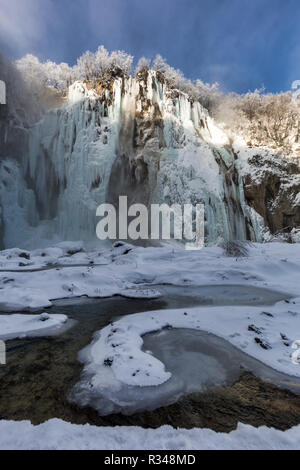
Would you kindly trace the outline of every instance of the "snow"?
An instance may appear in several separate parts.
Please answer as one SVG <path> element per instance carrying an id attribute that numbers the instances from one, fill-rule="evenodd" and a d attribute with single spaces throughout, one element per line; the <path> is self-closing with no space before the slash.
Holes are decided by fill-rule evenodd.
<path id="1" fill-rule="evenodd" d="M 70 323 L 67 324 L 67 316 L 60 314 L 50 314 L 44 313 L 40 315 L 26 315 L 22 314 L 4 315 L 0 315 L 0 340 L 9 340 L 17 338 L 22 338 L 38 336 L 48 336 L 61 333 L 63 331 L 68 327 L 70 327 Z"/>
<path id="2" fill-rule="evenodd" d="M 218 433 L 208 429 L 175 429 L 169 426 L 163 426 L 157 429 L 145 429 L 138 427 L 99 427 L 88 425 L 75 425 L 57 419 L 53 419 L 35 427 L 28 421 L 15 422 L 11 421 L 0 421 L 0 449 L 5 450 L 133 450 L 235 450 L 300 450 L 300 425 L 283 432 L 275 429 L 265 427 L 255 428 L 249 425 L 239 423 L 237 429 L 229 433 Z"/>
<path id="3" fill-rule="evenodd" d="M 92 344 L 80 355 L 85 365 L 82 379 L 77 386 L 77 399 L 81 402 L 97 402 L 104 395 L 116 400 L 118 407 L 120 393 L 127 394 L 130 387 L 139 388 L 155 387 L 164 383 L 171 377 L 163 363 L 151 355 L 142 351 L 143 334 L 170 326 L 174 328 L 188 328 L 210 332 L 224 339 L 250 356 L 283 373 L 300 378 L 300 366 L 292 361 L 292 343 L 300 338 L 300 244 L 274 243 L 246 245 L 248 256 L 238 258 L 226 256 L 221 247 L 206 247 L 201 250 L 190 252 L 181 248 L 166 246 L 159 248 L 134 247 L 125 243 L 117 243 L 110 249 L 86 253 L 82 244 L 73 242 L 60 244 L 47 249 L 22 252 L 18 249 L 6 250 L 0 254 L 1 266 L 3 270 L 0 274 L 0 300 L 1 310 L 10 312 L 41 309 L 52 304 L 54 300 L 81 297 L 101 298 L 121 295 L 130 298 L 157 298 L 167 292 L 166 288 L 182 289 L 190 295 L 198 296 L 200 306 L 186 309 L 173 309 L 140 313 L 124 317 L 97 333 Z M 222 305 L 215 303 L 214 290 L 222 292 Z M 20 259 L 28 266 L 18 266 Z M 49 259 L 53 265 L 48 267 Z"/>
<path id="4" fill-rule="evenodd" d="M 266 179 L 266 175 L 271 172 L 280 178 L 281 187 L 286 190 L 290 189 L 294 189 L 298 187 L 300 182 L 300 174 L 291 174 L 287 167 L 288 159 L 284 158 L 280 155 L 266 147 L 249 147 L 243 139 L 235 136 L 233 144 L 233 148 L 238 157 L 236 165 L 241 177 L 245 177 L 246 175 L 250 175 L 252 181 L 255 181 L 256 184 L 260 184 Z M 292 198 L 291 202 L 294 207 L 298 206 L 300 202 L 300 195 L 292 193 Z M 248 162 L 255 157 L 259 162 L 256 166 Z"/>
<path id="5" fill-rule="evenodd" d="M 158 298 L 162 296 L 161 292 L 155 289 L 144 288 L 129 288 L 120 292 L 120 295 L 127 298 L 131 298 L 142 299 L 142 298 L 149 299 L 154 299 Z"/>
<path id="6" fill-rule="evenodd" d="M 300 250 L 298 244 L 271 243 L 249 245 L 247 257 L 237 258 L 224 256 L 222 248 L 204 248 L 198 252 L 189 253 L 182 249 L 129 247 L 125 245 L 113 248 L 102 254 L 109 261 L 107 265 L 88 267 L 87 281 L 82 281 L 82 268 L 66 268 L 59 271 L 60 276 L 69 276 L 68 284 L 75 288 L 69 295 L 74 296 L 76 292 L 92 296 L 108 295 L 109 289 L 116 294 L 126 295 L 132 291 L 134 297 L 155 297 L 148 288 L 162 293 L 164 285 L 199 288 L 199 296 L 207 289 L 207 300 L 212 304 L 192 308 L 152 311 L 123 317 L 96 334 L 94 341 L 80 355 L 81 361 L 85 364 L 83 376 L 75 390 L 75 399 L 82 404 L 90 404 L 103 412 L 108 412 L 107 399 L 112 403 L 112 408 L 122 406 L 119 401 L 129 401 L 141 391 L 136 388 L 159 386 L 169 380 L 170 374 L 165 368 L 164 364 L 150 354 L 142 351 L 143 335 L 166 327 L 195 329 L 209 332 L 221 337 L 244 352 L 276 370 L 291 376 L 300 377 L 300 369 L 292 360 L 292 344 L 300 336 L 300 300 L 299 296 L 300 266 Z M 228 289 L 227 305 L 215 306 L 211 287 L 221 288 Z M 235 289 L 250 288 L 248 296 L 246 291 L 241 295 L 249 305 L 234 305 Z M 46 276 L 49 290 L 50 276 L 57 296 L 61 288 L 56 282 L 56 270 L 40 273 Z M 263 289 L 269 289 L 278 295 L 276 303 Z M 101 287 L 102 291 L 92 292 L 96 285 Z M 26 276 L 36 276 L 35 272 Z M 103 408 L 103 400 L 107 403 Z"/>
<path id="7" fill-rule="evenodd" d="M 92 99 L 96 99 L 98 97 L 97 96 L 94 90 L 88 90 L 86 84 L 82 82 L 78 81 L 76 81 L 69 87 L 68 98 L 68 102 L 70 105 L 80 102 L 78 101 L 82 101 L 86 98 Z"/>
<path id="8" fill-rule="evenodd" d="M 39 289 L 29 288 L 23 288 L 23 289 L 19 286 L 12 287 L 8 286 L 3 293 L 1 291 L 0 302 L 0 311 L 7 312 L 28 311 L 32 311 L 39 310 L 43 308 L 48 307 L 52 305 L 45 294 Z M 9 282 L 10 280 L 4 278 L 3 282 Z"/>
<path id="9" fill-rule="evenodd" d="M 291 234 L 292 241 L 295 243 L 300 243 L 300 229 L 294 229 L 296 228 L 292 229 Z"/>
<path id="10" fill-rule="evenodd" d="M 299 295 L 300 251 L 300 244 L 271 243 L 251 245 L 248 249 L 250 256 L 243 258 L 226 257 L 221 247 L 206 247 L 201 250 L 190 252 L 181 248 L 168 246 L 157 248 L 134 247 L 127 244 L 116 245 L 110 249 L 88 252 L 84 251 L 81 243 L 71 242 L 57 245 L 43 250 L 26 251 L 17 249 L 6 250 L 0 253 L 0 302 L 2 311 L 22 311 L 45 308 L 51 305 L 53 300 L 86 296 L 93 298 L 109 297 L 115 295 L 121 295 L 138 298 L 154 298 L 159 296 L 159 285 L 189 286 L 238 285 L 269 289 L 282 293 L 282 297 Z"/>
<path id="11" fill-rule="evenodd" d="M 122 318 L 96 334 L 93 343 L 81 353 L 81 360 L 85 363 L 83 376 L 76 388 L 81 400 L 92 401 L 105 394 L 118 403 L 120 392 L 159 386 L 168 381 L 171 375 L 163 363 L 142 349 L 144 334 L 167 327 L 203 330 L 219 336 L 244 352 L 283 373 L 300 378 L 299 362 L 291 357 L 297 350 L 300 333 L 300 246 L 280 243 L 254 244 L 248 247 L 248 258 L 225 257 L 221 247 L 211 246 L 197 252 L 188 252 L 177 247 L 139 248 L 125 244 L 107 249 L 99 246 L 96 237 L 96 209 L 107 197 L 113 167 L 117 160 L 119 148 L 125 149 L 129 162 L 143 160 L 149 167 L 149 203 L 205 203 L 208 242 L 212 245 L 224 240 L 247 239 L 245 219 L 251 220 L 254 240 L 260 241 L 266 236 L 263 219 L 246 204 L 241 179 L 249 173 L 259 183 L 271 159 L 276 172 L 277 157 L 266 148 L 260 148 L 259 153 L 264 163 L 262 169 L 249 165 L 249 159 L 258 153 L 258 148 L 248 148 L 244 140 L 236 138 L 232 148 L 239 157 L 235 160 L 228 137 L 215 123 L 199 103 L 191 101 L 185 93 L 173 91 L 159 81 L 156 72 L 150 71 L 145 82 L 134 78 L 115 79 L 112 89 L 107 89 L 102 99 L 83 82 L 76 82 L 69 88 L 68 105 L 50 111 L 29 131 L 29 152 L 18 163 L 8 158 L 0 161 L 0 225 L 4 227 L 3 246 L 14 247 L 0 252 L 0 312 L 42 311 L 57 299 L 82 297 L 102 298 L 119 295 L 129 298 L 156 299 L 163 295 L 161 286 L 201 288 L 223 285 L 231 290 L 239 286 L 257 289 L 249 305 L 222 306 L 210 305 L 185 309 L 172 309 L 141 313 Z M 177 431 L 165 427 L 155 431 L 132 428 L 93 428 L 89 426 L 74 426 L 55 419 L 38 427 L 26 422 L 20 423 L 0 422 L 0 446 L 59 448 L 63 445 L 87 448 L 102 445 L 133 448 L 137 446 L 189 448 L 201 446 L 222 448 L 274 446 L 293 447 L 299 442 L 299 427 L 285 433 L 264 428 L 257 430 L 241 424 L 230 436 L 207 430 Z M 65 315 L 0 315 L 0 339 L 6 339 L 61 332 L 68 323 Z M 137 111 L 144 123 L 152 122 L 155 112 L 162 118 L 161 135 L 146 133 L 133 153 L 132 142 Z M 262 289 L 271 289 L 283 299 L 269 306 Z M 239 177 L 229 185 L 223 168 L 225 164 L 225 170 L 236 169 Z M 56 243 L 69 238 L 81 239 L 99 249 L 87 252 L 82 241 Z M 294 185 L 300 180 L 298 174 L 281 183 L 286 186 Z M 299 230 L 293 229 L 292 240 L 300 241 Z M 129 141 L 120 141 L 125 133 Z M 293 202 L 299 205 L 299 193 Z M 145 102 L 150 103 L 149 109 L 144 109 Z M 227 201 L 234 199 L 233 208 Z"/>

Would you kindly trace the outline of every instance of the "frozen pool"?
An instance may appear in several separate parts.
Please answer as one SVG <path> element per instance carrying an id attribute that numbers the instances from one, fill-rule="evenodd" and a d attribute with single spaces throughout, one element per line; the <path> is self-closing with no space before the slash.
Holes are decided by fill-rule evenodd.
<path id="1" fill-rule="evenodd" d="M 191 393 L 231 382 L 238 378 L 242 371 L 250 371 L 262 379 L 277 385 L 283 385 L 296 392 L 300 392 L 300 379 L 280 373 L 236 348 L 227 341 L 214 335 L 201 331 L 186 329 L 169 329 L 144 336 L 144 343 L 143 350 L 149 351 L 164 363 L 166 367 L 172 374 L 170 381 L 175 381 L 181 394 Z"/>
<path id="2" fill-rule="evenodd" d="M 158 386 L 131 386 L 119 383 L 115 386 L 111 382 L 105 387 L 105 376 L 99 390 L 80 385 L 89 382 L 89 377 L 85 376 L 82 383 L 75 386 L 73 398 L 82 406 L 90 405 L 102 415 L 106 415 L 114 413 L 131 414 L 142 411 L 155 409 L 175 402 L 184 395 L 202 392 L 222 386 L 232 385 L 245 371 L 250 371 L 265 380 L 291 389 L 300 392 L 300 379 L 287 376 L 276 371 L 244 353 L 225 340 L 209 333 L 188 329 L 166 329 L 143 336 L 143 350 L 152 354 L 161 361 L 172 375 L 168 381 Z"/>

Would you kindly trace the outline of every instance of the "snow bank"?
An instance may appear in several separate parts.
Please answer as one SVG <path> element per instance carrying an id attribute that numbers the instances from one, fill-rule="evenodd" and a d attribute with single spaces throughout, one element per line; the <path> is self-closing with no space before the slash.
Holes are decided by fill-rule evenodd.
<path id="1" fill-rule="evenodd" d="M 67 325 L 67 316 L 60 314 L 54 314 L 50 315 L 46 313 L 39 315 L 21 315 L 17 314 L 13 315 L 0 315 L 0 340 L 7 340 L 17 338 L 22 338 L 38 336 L 51 336 L 62 332 L 71 324 Z"/>
<path id="2" fill-rule="evenodd" d="M 48 307 L 52 305 L 48 299 L 47 294 L 45 294 L 38 289 L 30 288 L 26 288 L 22 289 L 18 286 L 14 287 L 7 286 L 9 287 L 2 293 L 1 291 L 0 302 L 0 311 L 8 312 L 27 311 L 32 311 L 39 310 L 43 308 Z"/>
<path id="3" fill-rule="evenodd" d="M 88 253 L 85 252 L 84 245 L 80 240 L 79 242 L 62 242 L 46 248 L 41 248 L 31 251 L 14 248 L 0 251 L 0 270 L 24 271 L 45 268 L 58 265 L 88 264 L 91 260 Z"/>
<path id="4" fill-rule="evenodd" d="M 239 424 L 236 430 L 229 433 L 217 433 L 208 429 L 175 429 L 169 426 L 164 426 L 155 430 L 136 427 L 99 427 L 87 425 L 75 425 L 57 419 L 53 419 L 38 426 L 34 426 L 28 421 L 19 422 L 7 421 L 0 421 L 0 449 L 5 450 L 153 450 L 240 450 L 300 450 L 300 425 L 284 432 L 266 427 L 255 428 L 244 424 Z"/>
<path id="5" fill-rule="evenodd" d="M 130 297 L 157 297 L 159 293 L 159 285 L 169 285 L 185 287 L 228 285 L 250 286 L 282 292 L 282 298 L 299 295 L 300 275 L 300 245 L 280 243 L 254 244 L 248 248 L 248 257 L 235 258 L 225 256 L 222 249 L 217 247 L 206 247 L 201 250 L 190 252 L 180 248 L 172 248 L 168 246 L 160 248 L 150 248 L 134 247 L 127 244 L 118 244 L 110 249 L 89 252 L 85 252 L 81 244 L 72 244 L 68 243 L 43 250 L 28 252 L 15 249 L 0 252 L 0 311 L 18 311 L 48 307 L 53 299 L 71 298 L 85 296 L 96 298 L 124 295 Z"/>

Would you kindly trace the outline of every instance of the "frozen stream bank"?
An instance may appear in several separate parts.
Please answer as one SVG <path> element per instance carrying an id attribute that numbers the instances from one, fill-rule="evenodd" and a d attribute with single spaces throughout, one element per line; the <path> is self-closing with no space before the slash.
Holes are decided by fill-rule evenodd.
<path id="1" fill-rule="evenodd" d="M 285 299 L 270 305 L 270 299 L 275 295 L 271 291 L 250 287 L 248 294 L 245 286 L 240 290 L 240 286 L 214 287 L 209 286 L 205 297 L 205 288 L 197 298 L 194 289 L 184 288 L 185 294 L 190 293 L 189 299 L 196 303 L 201 299 L 200 306 L 182 309 L 163 309 L 155 311 L 148 311 L 129 316 L 124 316 L 96 333 L 92 343 L 81 351 L 79 357 L 84 366 L 80 381 L 76 384 L 71 398 L 81 406 L 91 406 L 102 415 L 117 413 L 131 414 L 140 411 L 155 409 L 166 404 L 175 402 L 183 395 L 231 384 L 246 370 L 250 370 L 256 375 L 271 382 L 284 385 L 298 392 L 300 381 L 300 369 L 291 359 L 293 341 L 300 328 L 299 318 L 300 306 L 300 299 Z M 187 306 L 187 297 L 171 288 L 166 297 L 173 291 L 177 298 L 177 302 Z M 147 348 L 147 333 L 159 332 L 149 336 L 156 338 L 151 347 Z M 229 294 L 233 305 L 223 304 L 219 300 L 229 300 Z"/>
<path id="2" fill-rule="evenodd" d="M 234 429 L 234 423 L 240 421 L 240 412 L 235 400 L 232 396 L 226 406 L 235 408 L 230 424 L 218 425 L 214 418 L 207 421 L 204 415 L 206 408 L 201 405 L 196 414 L 186 407 L 181 400 L 169 408 L 164 407 L 152 412 L 141 412 L 133 416 L 119 415 L 102 416 L 88 404 L 82 408 L 68 401 L 69 393 L 80 378 L 82 367 L 78 360 L 78 352 L 90 344 L 94 332 L 101 330 L 119 317 L 133 319 L 132 314 L 139 312 L 164 311 L 164 309 L 192 308 L 199 304 L 200 298 L 196 295 L 196 289 L 178 288 L 174 289 L 164 285 L 162 292 L 163 296 L 158 299 L 129 299 L 118 297 L 103 299 L 71 299 L 57 302 L 48 311 L 52 313 L 67 315 L 69 319 L 77 320 L 72 328 L 56 337 L 12 340 L 7 343 L 7 365 L 0 369 L 1 390 L 0 407 L 0 418 L 5 419 L 23 420 L 27 419 L 37 424 L 56 417 L 75 423 L 82 424 L 87 422 L 99 425 L 135 425 L 156 427 L 165 424 L 185 426 L 205 426 L 221 430 Z M 260 423 L 287 427 L 300 423 L 300 408 L 298 415 L 293 406 L 295 398 L 284 390 L 275 389 L 253 377 L 250 387 L 246 384 L 248 379 L 241 379 L 246 394 L 257 397 L 256 386 L 265 391 L 261 405 L 264 412 Z M 276 394 L 276 403 L 285 403 L 285 407 L 291 406 L 291 413 L 282 412 L 283 407 L 275 411 L 270 409 L 270 402 Z M 257 425 L 257 412 L 248 410 L 247 423 Z M 200 395 L 206 404 L 217 393 L 211 388 L 207 395 L 205 391 Z M 224 297 L 223 290 L 214 289 L 214 298 L 217 305 Z M 156 355 L 154 334 L 144 338 L 146 346 L 150 347 L 147 342 L 153 340 L 153 351 Z M 211 405 L 213 415 L 224 415 L 218 405 Z M 224 379 L 223 386 L 239 376 L 231 373 Z M 259 294 L 270 305 L 270 292 L 265 295 L 263 290 Z M 224 388 L 224 392 L 234 390 L 230 386 Z M 251 291 L 252 303 L 257 300 Z M 245 295 L 245 287 L 240 296 Z M 223 393 L 223 388 L 219 388 L 219 393 Z M 189 396 L 184 401 L 189 404 Z M 203 289 L 199 296 L 203 298 Z M 170 397 L 166 394 L 167 402 Z M 172 334 L 172 330 L 165 331 Z M 232 286 L 229 291 L 232 295 Z"/>

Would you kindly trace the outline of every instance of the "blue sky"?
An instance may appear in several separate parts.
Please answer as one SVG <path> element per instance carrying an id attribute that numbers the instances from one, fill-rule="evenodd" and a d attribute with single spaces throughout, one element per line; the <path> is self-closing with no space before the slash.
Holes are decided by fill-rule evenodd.
<path id="1" fill-rule="evenodd" d="M 109 50 L 122 49 L 138 58 L 143 55 L 151 58 L 159 53 L 173 66 L 182 70 L 186 76 L 192 79 L 198 78 L 210 82 L 218 81 L 226 90 L 241 92 L 265 86 L 267 91 L 275 92 L 289 89 L 293 80 L 300 80 L 300 0 L 0 0 L 0 48 L 7 55 L 17 58 L 27 53 L 33 53 L 43 60 L 49 59 L 59 62 L 63 61 L 73 64 L 86 49 L 95 50 L 101 43 Z"/>

